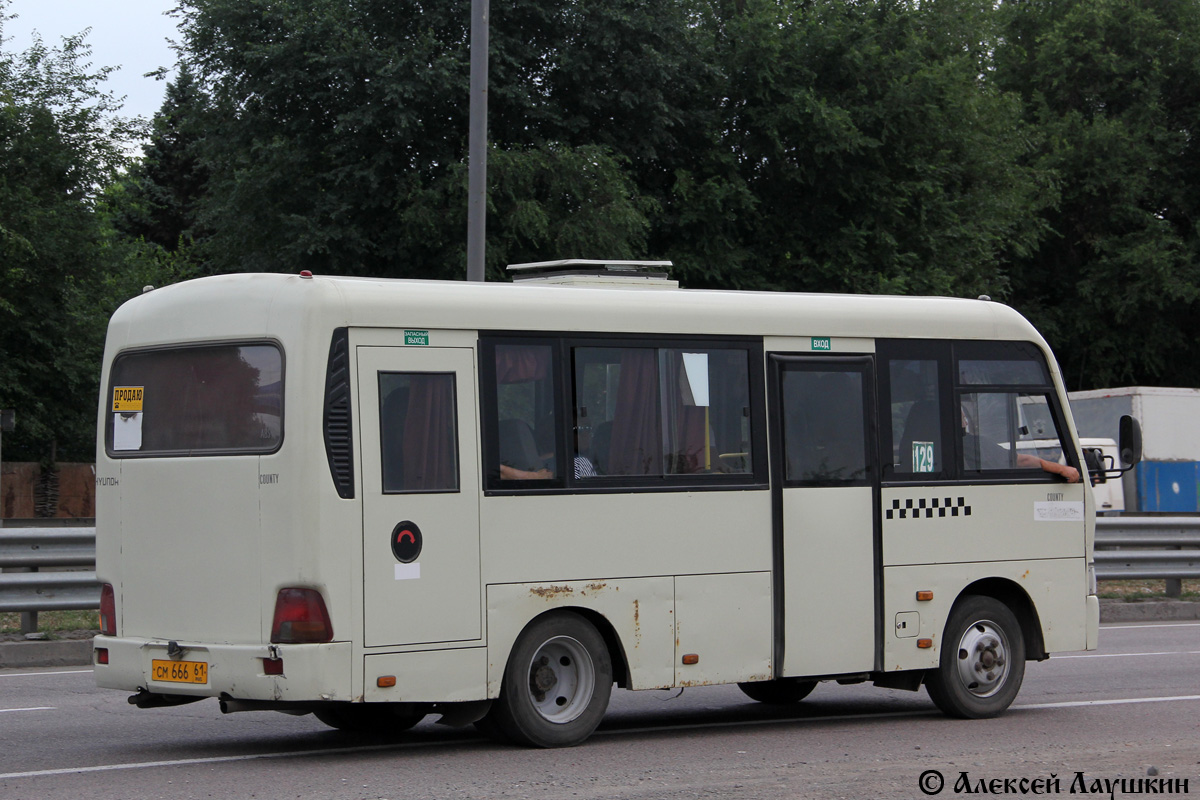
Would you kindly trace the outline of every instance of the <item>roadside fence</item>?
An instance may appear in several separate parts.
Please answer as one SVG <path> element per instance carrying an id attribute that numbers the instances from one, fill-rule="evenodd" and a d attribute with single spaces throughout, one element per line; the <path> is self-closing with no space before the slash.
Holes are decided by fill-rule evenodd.
<path id="1" fill-rule="evenodd" d="M 99 609 L 100 587 L 95 574 L 96 538 L 95 527 L 5 527 L 0 530 L 0 612 L 21 612 L 21 632 L 31 633 L 37 630 L 37 616 L 39 611 Z"/>

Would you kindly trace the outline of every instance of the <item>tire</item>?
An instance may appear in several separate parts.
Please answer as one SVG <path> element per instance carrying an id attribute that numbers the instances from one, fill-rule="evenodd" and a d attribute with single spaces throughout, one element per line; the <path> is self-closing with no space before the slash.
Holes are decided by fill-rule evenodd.
<path id="1" fill-rule="evenodd" d="M 572 612 L 558 611 L 543 616 L 531 623 L 519 637 L 506 666 L 499 696 L 480 729 L 485 731 L 493 725 L 508 741 L 543 748 L 575 746 L 586 740 L 599 724 L 607 708 L 613 683 L 612 664 L 606 644 L 594 626 L 584 618 Z"/>
<path id="2" fill-rule="evenodd" d="M 426 714 L 407 707 L 384 703 L 360 704 L 343 703 L 333 704 L 313 712 L 317 719 L 329 726 L 342 731 L 377 736 L 387 736 L 399 734 L 410 729 L 422 720 Z"/>
<path id="3" fill-rule="evenodd" d="M 946 625 L 938 668 L 928 672 L 926 678 L 927 691 L 935 704 L 947 716 L 968 719 L 990 718 L 999 715 L 1011 705 L 1021 686 L 1025 668 L 1025 643 L 1019 623 L 1009 608 L 991 597 L 967 595 L 956 604 Z"/>
<path id="4" fill-rule="evenodd" d="M 765 704 L 780 705 L 794 704 L 804 699 L 813 691 L 817 682 L 788 678 L 774 680 L 738 683 L 739 689 L 751 699 Z"/>

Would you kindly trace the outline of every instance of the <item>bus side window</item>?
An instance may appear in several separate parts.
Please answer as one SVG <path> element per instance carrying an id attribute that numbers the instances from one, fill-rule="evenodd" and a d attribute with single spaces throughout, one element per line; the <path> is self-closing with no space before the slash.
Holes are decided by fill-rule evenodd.
<path id="1" fill-rule="evenodd" d="M 755 442 L 765 428 L 761 401 L 762 377 L 750 368 L 762 355 L 755 342 L 631 336 L 481 336 L 480 365 L 485 491 L 534 491 L 686 488 L 693 485 L 740 486 L 765 479 L 765 448 Z"/>
<path id="2" fill-rule="evenodd" d="M 459 487 L 455 382 L 454 374 L 381 373 L 379 377 L 380 419 L 380 438 L 383 492 L 388 493 L 457 491 Z"/>
<path id="3" fill-rule="evenodd" d="M 895 472 L 908 474 L 941 472 L 944 468 L 941 417 L 938 387 L 938 363 L 934 360 L 895 360 L 890 361 L 892 453 Z"/>
<path id="4" fill-rule="evenodd" d="M 574 398 L 577 456 L 587 460 L 591 470 L 582 470 L 577 460 L 576 477 L 622 476 L 626 477 L 749 473 L 752 465 L 748 361 L 746 350 L 697 347 L 678 348 L 581 346 L 573 349 L 575 367 Z"/>
<path id="5" fill-rule="evenodd" d="M 658 366 L 655 349 L 650 347 L 581 347 L 575 349 L 576 373 L 576 415 L 597 426 L 604 425 L 604 451 L 599 460 L 606 475 L 637 476 L 662 474 L 663 468 Z"/>
<path id="6" fill-rule="evenodd" d="M 808 370 L 787 370 L 782 377 L 782 402 L 784 410 L 784 426 L 785 478 L 791 482 L 811 481 L 830 482 L 860 481 L 868 477 L 865 425 L 866 416 L 863 404 L 863 377 L 860 373 Z"/>
<path id="7" fill-rule="evenodd" d="M 662 420 L 665 450 L 664 454 L 666 474 L 750 473 L 752 452 L 749 410 L 749 378 L 747 354 L 743 349 L 665 348 L 659 352 L 659 368 L 663 399 Z"/>
<path id="8" fill-rule="evenodd" d="M 1048 398 L 1044 395 L 1015 392 L 975 392 L 961 394 L 960 414 L 963 430 L 963 470 L 967 472 L 1019 469 L 1039 473 L 1043 470 L 1038 459 L 1042 458 L 1058 463 L 1067 463 L 1062 454 L 1061 443 L 1049 411 Z"/>
<path id="9" fill-rule="evenodd" d="M 1071 464 L 1063 454 L 1062 439 L 1056 422 L 1050 376 L 1041 353 L 1032 344 L 1020 342 L 963 342 L 955 344 L 959 423 L 962 431 L 961 462 L 957 465 L 964 475 L 1003 471 L 1025 472 L 1021 479 L 1036 476 L 1052 479 L 1046 464 Z"/>
<path id="10" fill-rule="evenodd" d="M 560 473 L 556 441 L 557 417 L 554 393 L 553 354 L 551 346 L 526 344 L 498 344 L 495 348 L 498 451 L 498 476 L 504 480 L 550 480 Z"/>

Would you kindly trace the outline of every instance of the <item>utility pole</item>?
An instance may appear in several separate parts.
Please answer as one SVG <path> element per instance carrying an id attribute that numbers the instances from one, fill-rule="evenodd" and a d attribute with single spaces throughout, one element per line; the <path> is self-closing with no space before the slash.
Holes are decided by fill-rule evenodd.
<path id="1" fill-rule="evenodd" d="M 2 471 L 2 435 L 6 432 L 12 432 L 15 428 L 15 410 L 11 409 L 2 409 L 0 412 L 0 528 L 4 527 L 3 512 Z"/>
<path id="2" fill-rule="evenodd" d="M 489 0 L 471 0 L 469 136 L 468 213 L 467 251 L 467 281 L 485 281 L 485 249 L 487 186 L 486 177 L 487 143 L 487 114 L 489 23 Z"/>

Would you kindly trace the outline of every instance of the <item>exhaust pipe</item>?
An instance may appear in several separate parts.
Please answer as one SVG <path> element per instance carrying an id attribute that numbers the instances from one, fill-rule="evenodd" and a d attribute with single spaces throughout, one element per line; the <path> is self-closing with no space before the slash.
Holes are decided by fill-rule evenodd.
<path id="1" fill-rule="evenodd" d="M 301 716 L 311 713 L 316 704 L 311 703 L 279 701 L 247 700 L 241 700 L 222 694 L 219 699 L 220 711 L 225 714 L 254 711 L 273 711 L 296 716 Z"/>

